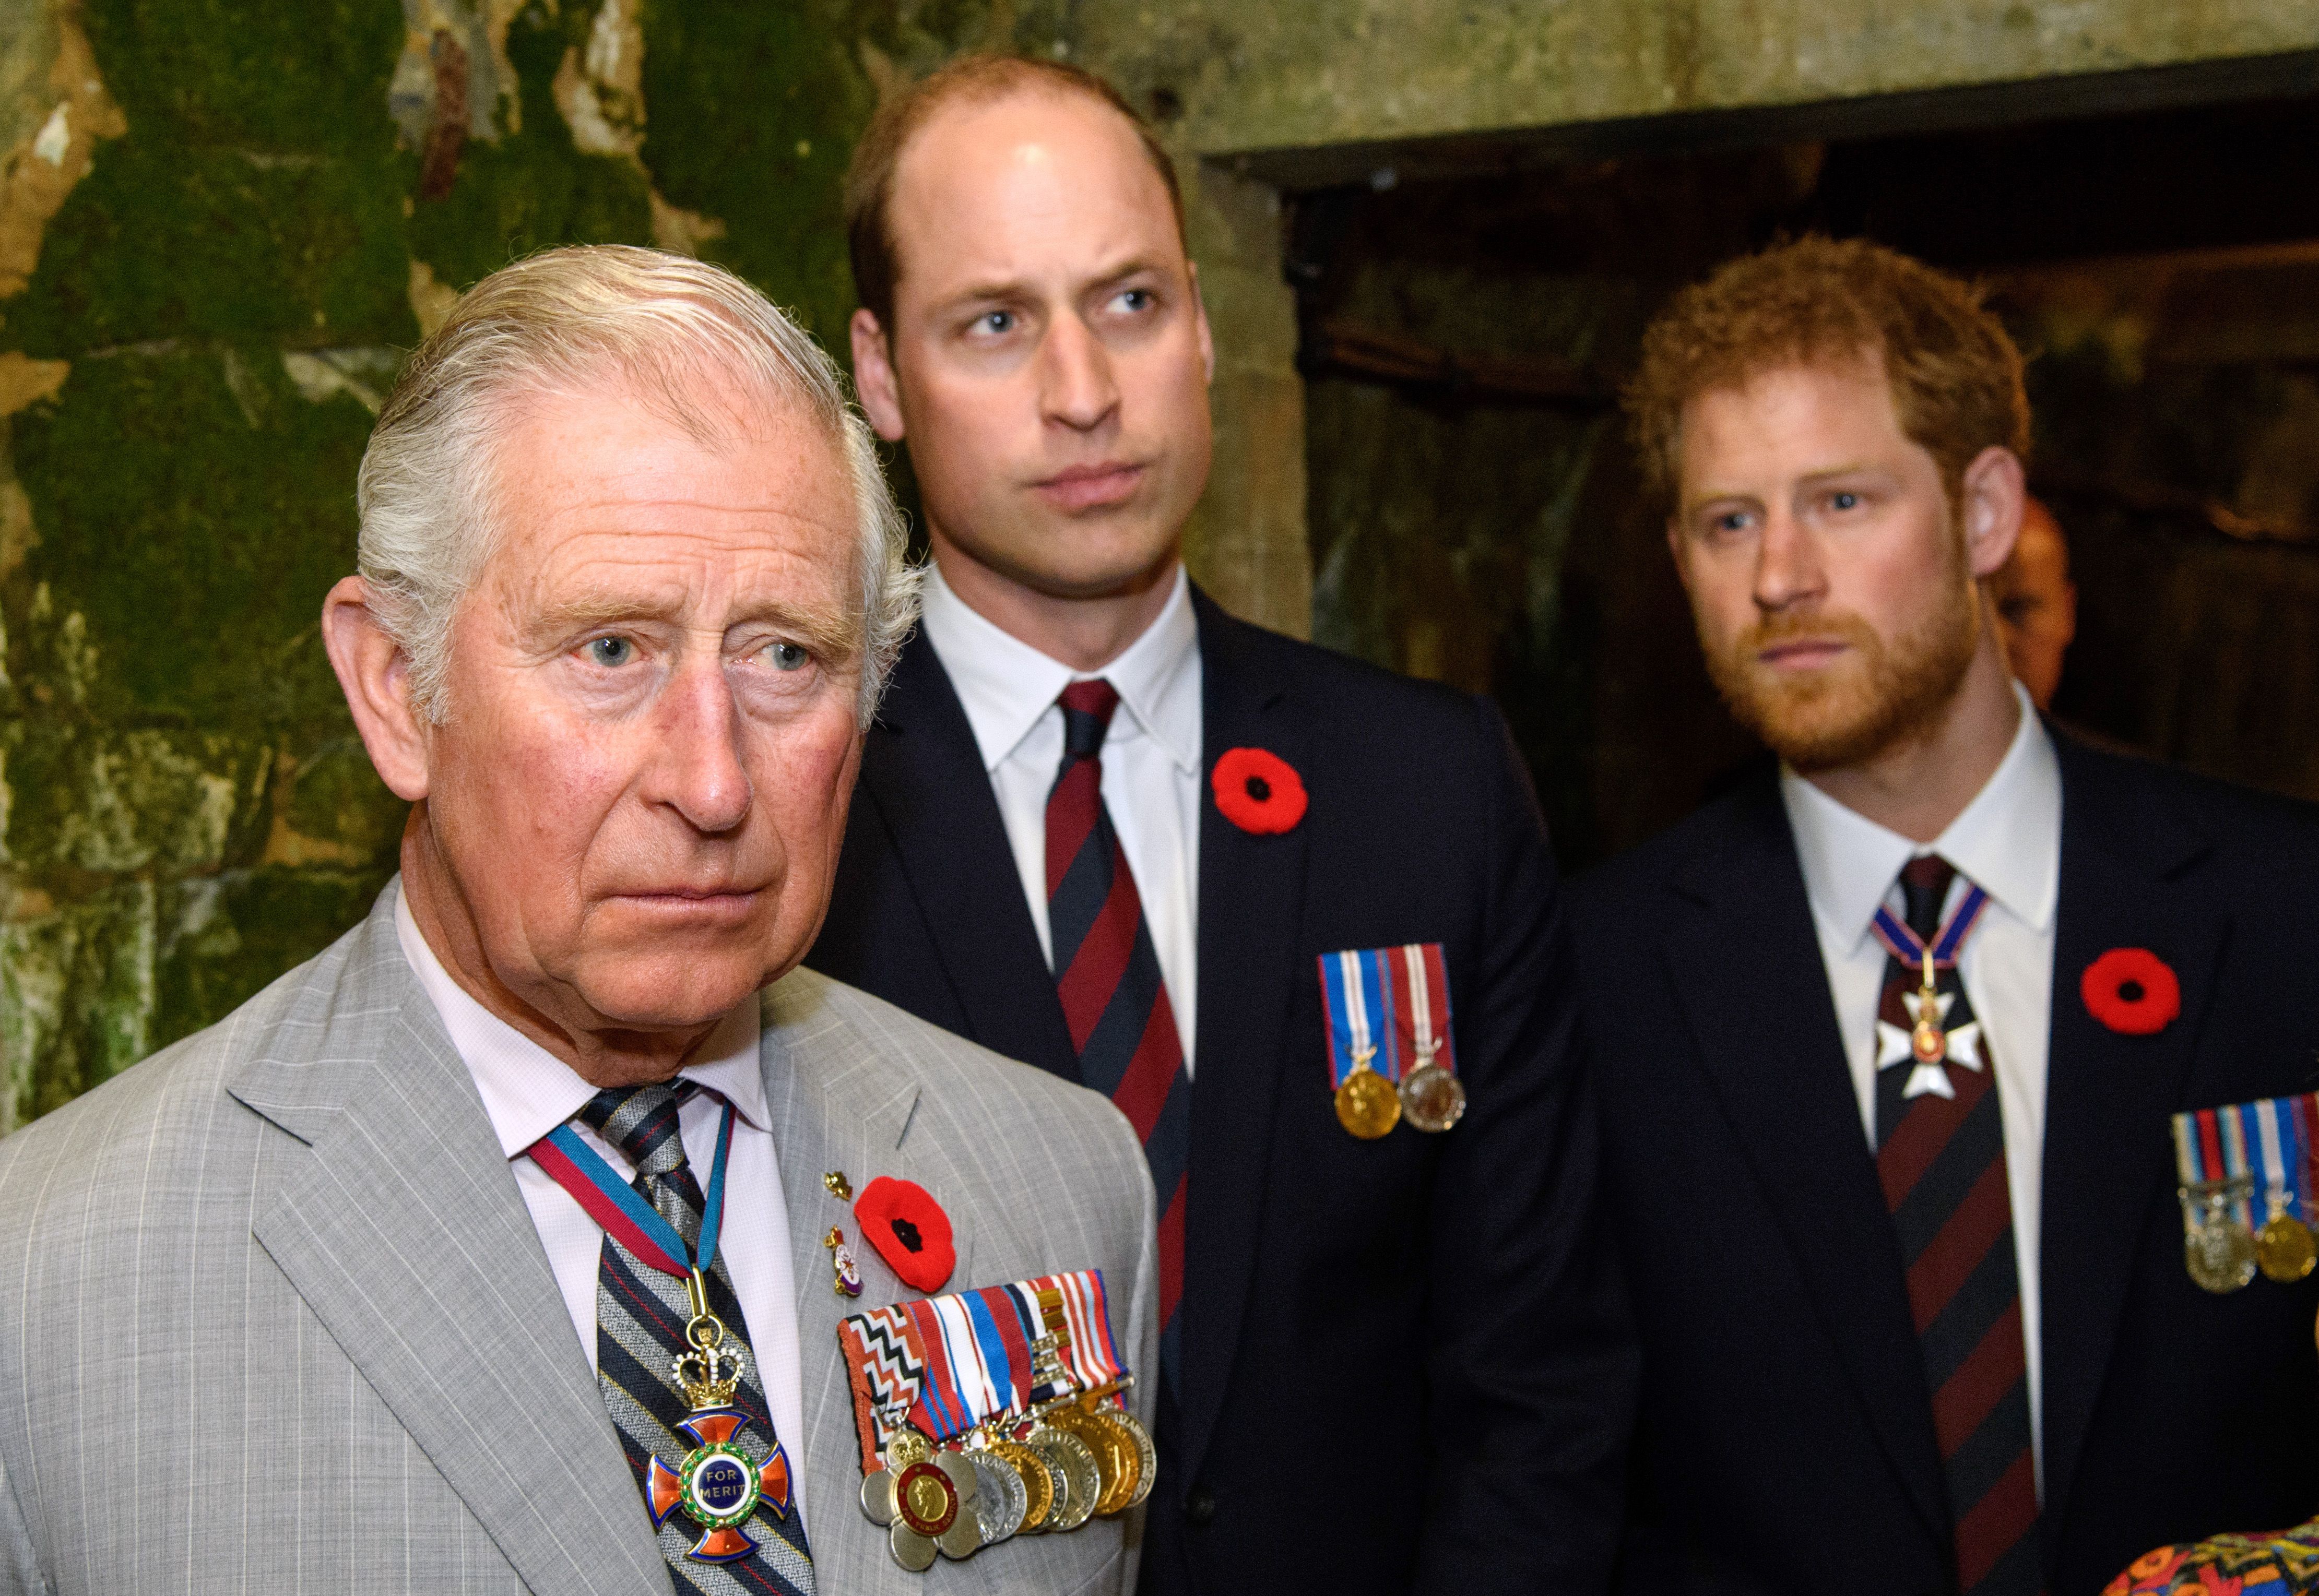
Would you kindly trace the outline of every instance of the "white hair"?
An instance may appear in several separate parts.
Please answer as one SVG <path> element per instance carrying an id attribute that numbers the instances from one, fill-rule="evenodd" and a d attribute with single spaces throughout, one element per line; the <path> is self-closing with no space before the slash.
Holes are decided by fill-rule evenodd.
<path id="1" fill-rule="evenodd" d="M 918 573 L 906 564 L 903 518 L 885 482 L 869 427 L 849 402 L 840 373 L 822 348 L 745 281 L 725 270 L 687 257 L 623 245 L 551 248 L 499 270 L 474 286 L 405 365 L 381 411 L 357 473 L 358 571 L 370 588 L 373 614 L 405 654 L 412 708 L 431 720 L 443 720 L 450 622 L 497 542 L 496 449 L 513 401 L 536 394 L 625 382 L 645 404 L 705 443 L 731 429 L 702 409 L 703 377 L 725 376 L 769 410 L 804 414 L 840 452 L 855 500 L 861 627 L 858 723 L 870 724 L 895 656 L 916 616 Z"/>

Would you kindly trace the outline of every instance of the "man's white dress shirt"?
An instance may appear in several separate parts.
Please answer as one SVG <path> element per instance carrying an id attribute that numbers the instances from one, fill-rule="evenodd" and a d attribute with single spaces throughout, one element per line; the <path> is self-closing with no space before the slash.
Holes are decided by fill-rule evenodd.
<path id="1" fill-rule="evenodd" d="M 1168 602 L 1139 637 L 1100 672 L 1077 672 L 1002 630 L 956 596 L 935 568 L 928 572 L 923 593 L 922 626 L 961 702 L 990 780 L 1043 955 L 1051 969 L 1053 959 L 1046 890 L 1046 807 L 1064 754 L 1064 725 L 1057 698 L 1073 681 L 1105 680 L 1121 696 L 1102 750 L 1101 795 L 1133 878 L 1178 1026 L 1187 1073 L 1192 1069 L 1196 1030 L 1198 857 L 1203 743 L 1202 666 L 1187 578 L 1179 565 Z"/>
<path id="2" fill-rule="evenodd" d="M 790 1237 L 760 1061 L 760 1011 L 754 996 L 736 1007 L 700 1047 L 698 1059 L 679 1073 L 701 1087 L 680 1110 L 680 1134 L 696 1178 L 705 1189 L 714 1162 L 721 1105 L 733 1105 L 735 1126 L 726 1173 L 726 1210 L 718 1246 L 748 1330 L 747 1340 L 777 1432 L 795 1472 L 804 1468 L 802 1377 Z M 598 1090 L 562 1061 L 483 1006 L 450 977 L 418 928 L 406 903 L 398 895 L 396 921 L 402 949 L 477 1085 L 496 1137 L 512 1168 L 591 1368 L 597 1358 L 597 1296 L 602 1231 L 577 1201 L 526 1154 L 532 1145 L 565 1123 L 626 1181 L 634 1178 L 635 1166 L 589 1127 L 572 1120 Z"/>
<path id="3" fill-rule="evenodd" d="M 2027 1385 L 2041 1498 L 2043 1487 L 2039 1271 L 2042 1157 L 2061 848 L 2062 784 L 2054 749 L 2026 692 L 2016 684 L 2021 722 L 2007 754 L 1983 788 L 1935 843 L 1922 846 L 1847 808 L 1790 769 L 1782 771 L 1782 789 L 1871 1151 L 1876 1136 L 1877 1023 L 1889 955 L 1870 928 L 1880 904 L 1905 912 L 1897 877 L 1910 858 L 1937 853 L 1959 871 L 1945 915 L 1972 882 L 1990 899 L 1958 960 L 1960 978 L 1992 1057 L 2002 1118 L 2027 1366 Z"/>

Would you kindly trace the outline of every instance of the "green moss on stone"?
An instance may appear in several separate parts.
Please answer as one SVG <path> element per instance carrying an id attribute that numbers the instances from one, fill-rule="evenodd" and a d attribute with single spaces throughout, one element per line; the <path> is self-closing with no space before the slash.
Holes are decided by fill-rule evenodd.
<path id="1" fill-rule="evenodd" d="M 219 1020 L 277 978 L 321 950 L 365 915 L 391 871 L 383 870 L 342 872 L 272 867 L 177 885 L 164 894 L 160 917 L 163 932 L 156 962 L 150 1045 L 161 1047 Z"/>
<path id="2" fill-rule="evenodd" d="M 410 807 L 389 791 L 378 778 L 359 739 L 349 736 L 322 745 L 297 767 L 288 810 L 289 827 L 301 836 L 351 848 L 391 868 Z"/>
<path id="3" fill-rule="evenodd" d="M 618 157 L 588 154 L 577 149 L 553 98 L 553 80 L 576 28 L 582 38 L 590 10 L 565 20 L 534 4 L 511 21 L 506 50 L 517 74 L 521 130 L 493 143 L 471 141 L 463 148 L 451 192 L 439 200 L 419 199 L 410 223 L 412 254 L 429 264 L 438 280 L 463 289 L 516 257 L 560 244 L 604 242 L 650 243 L 651 221 L 648 184 L 633 163 Z M 417 188 L 416 158 L 405 162 L 408 183 Z"/>
<path id="4" fill-rule="evenodd" d="M 418 335 L 408 303 L 408 263 L 397 163 L 384 151 L 368 158 L 309 158 L 265 164 L 232 149 L 176 148 L 153 133 L 134 130 L 128 139 L 99 146 L 96 164 L 50 228 L 33 281 L 22 299 L 4 308 L 10 341 L 39 357 L 71 357 L 89 349 L 169 338 L 200 338 L 292 345 L 411 344 Z"/>
<path id="5" fill-rule="evenodd" d="M 138 134 L 150 136 L 157 148 L 233 147 L 266 153 L 305 152 L 378 153 L 392 148 L 393 131 L 387 118 L 387 90 L 405 31 L 400 9 L 392 0 L 83 0 L 80 8 L 108 88 Z"/>
<path id="6" fill-rule="evenodd" d="M 843 349 L 844 324 L 854 305 L 842 225 L 839 184 L 853 144 L 875 105 L 874 91 L 853 57 L 861 9 L 826 0 L 770 6 L 727 0 L 645 0 L 641 17 L 645 36 L 644 96 L 648 114 L 643 156 L 660 193 L 670 203 L 723 221 L 727 235 L 703 248 L 795 312 L 827 346 Z"/>
<path id="7" fill-rule="evenodd" d="M 81 613 L 98 663 L 87 690 L 91 712 L 229 727 L 259 719 L 344 722 L 344 707 L 314 637 L 322 595 L 354 565 L 353 482 L 371 418 L 350 396 L 314 405 L 298 396 L 272 350 L 127 355 L 77 363 L 63 393 L 15 419 L 16 469 L 32 503 L 41 541 L 27 560 L 26 575 L 50 583 L 56 617 Z"/>

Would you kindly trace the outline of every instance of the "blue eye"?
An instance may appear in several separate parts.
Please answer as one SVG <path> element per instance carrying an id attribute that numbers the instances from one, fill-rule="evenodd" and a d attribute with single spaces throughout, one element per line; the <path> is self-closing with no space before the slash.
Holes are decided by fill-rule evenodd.
<path id="1" fill-rule="evenodd" d="M 1838 510 L 1847 510 L 1856 507 L 1859 502 L 1859 495 L 1850 491 L 1838 491 L 1831 496 L 1831 505 Z"/>
<path id="2" fill-rule="evenodd" d="M 1002 335 L 1013 329 L 1015 323 L 1014 312 L 1003 311 L 994 311 L 980 317 L 977 324 L 978 329 L 989 334 Z"/>
<path id="3" fill-rule="evenodd" d="M 1137 288 L 1125 291 L 1119 296 L 1124 308 L 1132 312 L 1139 312 L 1150 308 L 1156 304 L 1156 296 L 1150 289 Z"/>
<path id="4" fill-rule="evenodd" d="M 591 640 L 584 647 L 591 663 L 614 669 L 627 663 L 634 658 L 635 649 L 631 640 L 618 636 L 604 636 Z"/>
<path id="5" fill-rule="evenodd" d="M 784 642 L 772 645 L 769 653 L 776 670 L 786 672 L 800 670 L 808 663 L 809 655 L 804 646 L 792 643 Z"/>

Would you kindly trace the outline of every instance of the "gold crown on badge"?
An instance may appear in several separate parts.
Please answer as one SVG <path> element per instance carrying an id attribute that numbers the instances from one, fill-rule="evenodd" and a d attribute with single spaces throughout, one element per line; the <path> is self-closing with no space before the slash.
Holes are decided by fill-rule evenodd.
<path id="1" fill-rule="evenodd" d="M 737 1346 L 725 1348 L 720 1335 L 714 1339 L 702 1339 L 672 1360 L 672 1369 L 690 1406 L 696 1411 L 728 1406 L 746 1372 L 746 1353 Z"/>

